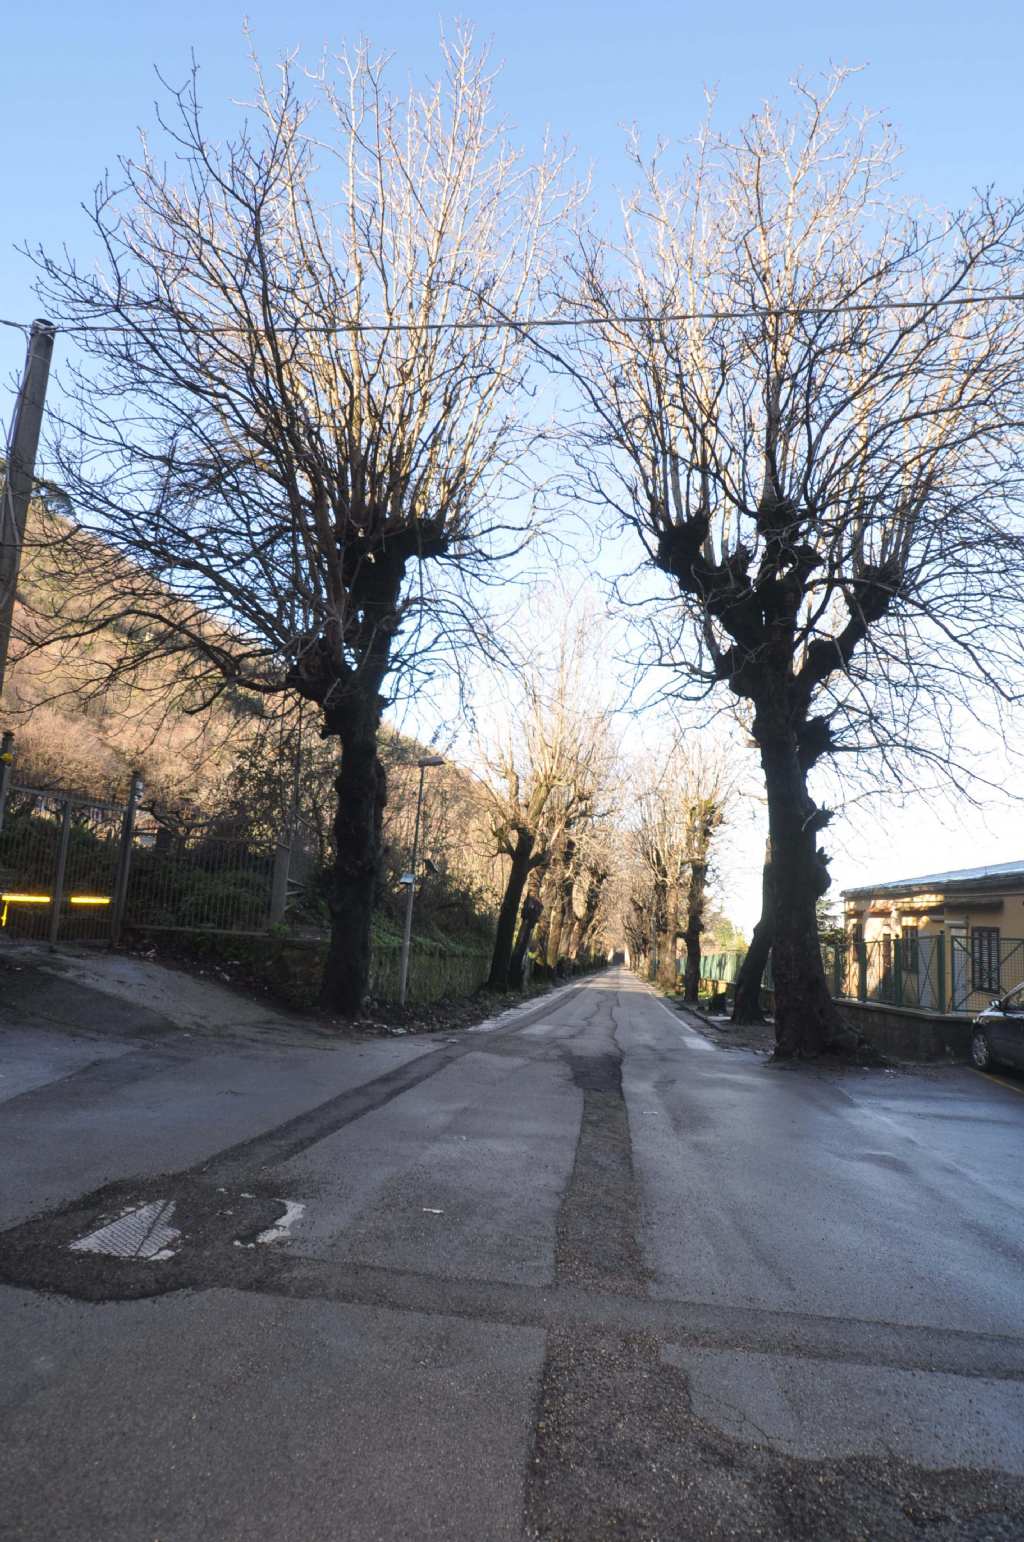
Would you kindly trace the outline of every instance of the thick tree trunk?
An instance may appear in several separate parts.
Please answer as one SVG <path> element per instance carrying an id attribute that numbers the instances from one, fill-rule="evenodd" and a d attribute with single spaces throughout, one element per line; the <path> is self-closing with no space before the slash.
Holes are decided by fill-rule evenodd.
<path id="1" fill-rule="evenodd" d="M 707 874 L 707 863 L 692 861 L 687 900 L 687 921 L 684 937 L 686 952 L 686 960 L 684 981 L 685 1001 L 692 1003 L 697 1003 L 699 994 L 700 965 L 704 902 Z"/>
<path id="2" fill-rule="evenodd" d="M 575 853 L 575 842 L 567 839 L 554 879 L 551 904 L 551 912 L 547 938 L 546 961 L 551 970 L 556 969 L 563 952 L 563 945 L 573 921 L 572 898 L 574 885 L 573 864 Z"/>
<path id="3" fill-rule="evenodd" d="M 530 871 L 535 838 L 529 831 L 519 829 L 504 895 L 499 913 L 490 973 L 487 984 L 489 989 L 503 992 L 509 989 L 510 969 L 519 907 Z"/>
<path id="4" fill-rule="evenodd" d="M 593 928 L 596 920 L 603 887 L 608 875 L 604 871 L 593 872 L 587 887 L 583 915 L 577 920 L 570 955 L 574 960 L 582 954 L 587 954 L 591 945 Z"/>
<path id="5" fill-rule="evenodd" d="M 552 864 L 549 863 L 539 881 L 529 882 L 529 890 L 543 905 L 541 916 L 534 924 L 532 933 L 534 944 L 538 957 L 542 956 L 546 958 L 548 937 L 551 923 L 551 896 Z"/>
<path id="6" fill-rule="evenodd" d="M 543 911 L 543 907 L 537 895 L 533 893 L 528 893 L 522 908 L 519 930 L 512 955 L 508 981 L 513 989 L 520 990 L 524 987 L 526 975 L 526 960 L 532 935 Z"/>
<path id="7" fill-rule="evenodd" d="M 562 878 L 564 858 L 559 858 L 549 866 L 543 887 L 545 910 L 544 918 L 539 927 L 539 932 L 543 932 L 543 940 L 538 935 L 538 954 L 543 957 L 547 966 L 553 970 L 557 964 L 561 942 L 562 922 Z"/>
<path id="8" fill-rule="evenodd" d="M 674 993 L 677 987 L 676 938 L 678 927 L 679 905 L 679 893 L 675 884 L 666 884 L 664 894 L 663 925 L 658 937 L 658 952 L 657 983 L 664 989 Z"/>
<path id="9" fill-rule="evenodd" d="M 375 887 L 380 856 L 383 813 L 386 800 L 386 777 L 377 753 L 376 718 L 370 711 L 342 734 L 341 767 L 336 781 L 337 801 L 334 824 L 336 858 L 329 894 L 331 933 L 321 990 L 322 1004 L 329 1009 L 351 1016 L 362 1009 L 369 981 L 371 932 Z"/>
<path id="10" fill-rule="evenodd" d="M 817 847 L 817 835 L 829 817 L 818 810 L 807 792 L 805 771 L 800 760 L 795 732 L 758 735 L 766 784 L 772 852 L 771 866 L 775 921 L 772 949 L 777 1058 L 811 1058 L 824 1052 L 840 1034 L 840 1022 L 826 982 L 818 938 L 816 904 L 822 887 L 823 861 Z"/>
<path id="11" fill-rule="evenodd" d="M 762 908 L 760 917 L 754 928 L 750 947 L 742 963 L 737 980 L 731 1021 L 735 1024 L 746 1025 L 764 1022 L 764 1015 L 761 1005 L 762 980 L 771 950 L 774 932 L 774 896 L 771 867 L 771 840 L 766 843 L 762 882 Z"/>

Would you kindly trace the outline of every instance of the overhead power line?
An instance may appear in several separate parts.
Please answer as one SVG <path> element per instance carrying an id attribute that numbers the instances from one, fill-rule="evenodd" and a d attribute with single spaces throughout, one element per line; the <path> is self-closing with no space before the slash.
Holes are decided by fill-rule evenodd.
<path id="1" fill-rule="evenodd" d="M 317 335 L 411 333 L 502 330 L 531 331 L 550 329 L 600 328 L 615 324 L 627 325 L 839 315 L 932 310 L 956 306 L 976 306 L 997 303 L 1024 303 L 1024 292 L 1002 292 L 901 300 L 870 301 L 836 304 L 699 310 L 663 313 L 650 312 L 571 316 L 507 317 L 499 315 L 493 317 L 440 322 L 346 321 L 316 326 L 296 326 L 293 330 Z M 77 323 L 57 328 L 66 336 L 81 334 L 130 333 L 140 329 L 127 321 L 110 323 Z M 207 328 L 208 333 L 216 335 L 267 329 L 220 325 Z M 0 317 L 0 325 L 28 334 L 31 324 Z M 173 320 L 168 320 L 167 327 L 173 329 Z"/>

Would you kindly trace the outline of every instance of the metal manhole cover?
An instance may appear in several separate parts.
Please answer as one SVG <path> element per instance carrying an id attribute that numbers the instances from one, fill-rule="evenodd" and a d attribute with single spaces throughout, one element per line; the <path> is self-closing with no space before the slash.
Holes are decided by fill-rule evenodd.
<path id="1" fill-rule="evenodd" d="M 100 1254 L 117 1258 L 156 1261 L 168 1259 L 175 1255 L 181 1233 L 169 1224 L 174 1215 L 175 1205 L 174 1200 L 160 1200 L 125 1210 L 117 1219 L 71 1243 L 70 1250 Z"/>

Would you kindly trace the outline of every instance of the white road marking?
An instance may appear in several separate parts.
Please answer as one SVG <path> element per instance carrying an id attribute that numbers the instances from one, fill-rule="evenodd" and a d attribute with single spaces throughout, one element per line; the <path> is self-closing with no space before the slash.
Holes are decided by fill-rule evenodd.
<path id="1" fill-rule="evenodd" d="M 570 992 L 582 988 L 590 988 L 583 980 L 578 979 L 545 994 L 537 996 L 504 1011 L 496 1016 L 471 1026 L 466 1030 L 467 1034 L 488 1032 L 500 1027 L 507 1027 L 518 1017 L 551 1005 Z"/>
<path id="2" fill-rule="evenodd" d="M 689 1047 L 704 1050 L 714 1051 L 715 1046 L 687 1024 L 679 1015 L 670 1008 L 656 995 L 651 991 L 647 991 L 651 998 L 673 1021 L 682 1031 L 684 1036 L 683 1041 Z"/>

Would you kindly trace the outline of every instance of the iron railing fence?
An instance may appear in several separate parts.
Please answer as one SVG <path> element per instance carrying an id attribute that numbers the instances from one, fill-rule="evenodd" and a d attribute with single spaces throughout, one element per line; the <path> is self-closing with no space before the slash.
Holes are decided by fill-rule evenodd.
<path id="1" fill-rule="evenodd" d="M 270 924 L 276 845 L 263 833 L 237 831 L 227 836 L 202 828 L 179 835 L 141 815 L 135 826 L 125 902 L 125 926 L 144 931 L 194 931 L 251 932 L 265 929 Z"/>
<path id="2" fill-rule="evenodd" d="M 1024 982 L 1024 939 L 1002 937 L 995 928 L 978 928 L 964 934 L 943 932 L 859 941 L 821 942 L 821 952 L 827 980 L 833 997 L 931 1012 L 973 1015 Z M 738 952 L 704 955 L 701 961 L 701 981 L 727 986 L 735 983 L 744 954 Z M 772 991 L 771 959 L 762 978 L 762 989 Z"/>
<path id="3" fill-rule="evenodd" d="M 865 942 L 849 940 L 829 945 L 830 959 L 826 968 L 835 997 L 936 1012 L 967 1009 L 953 1007 L 950 997 L 950 974 L 946 939 L 941 932 L 910 940 L 886 938 Z"/>
<path id="4" fill-rule="evenodd" d="M 109 941 L 125 807 L 16 784 L 9 788 L 0 837 L 0 925 L 11 937 L 54 941 Z"/>
<path id="5" fill-rule="evenodd" d="M 1024 982 L 1024 939 L 1004 938 L 994 929 L 977 927 L 969 936 L 955 934 L 951 938 L 951 1005 L 953 1011 L 976 1013 Z"/>
<path id="6" fill-rule="evenodd" d="M 134 775 L 127 804 L 109 804 L 57 790 L 34 788 L 11 783 L 9 754 L 0 775 L 0 928 L 13 937 L 32 940 L 117 943 L 125 931 L 288 935 L 276 927 L 283 922 L 313 949 L 326 943 L 327 914 L 307 831 L 292 820 L 276 831 L 239 822 L 228 831 L 213 822 L 178 833 L 138 807 L 143 783 Z M 473 993 L 486 982 L 491 964 L 490 948 L 414 939 L 410 956 L 408 1000 L 419 1004 Z M 376 938 L 372 950 L 370 995 L 387 1004 L 399 999 L 400 945 L 398 939 Z"/>

